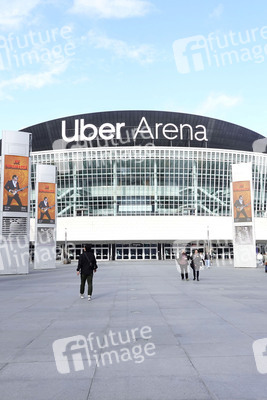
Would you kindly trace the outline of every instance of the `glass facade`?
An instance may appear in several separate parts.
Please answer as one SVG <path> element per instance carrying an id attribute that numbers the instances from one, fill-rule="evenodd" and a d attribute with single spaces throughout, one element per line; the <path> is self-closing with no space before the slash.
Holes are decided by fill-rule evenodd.
<path id="1" fill-rule="evenodd" d="M 33 218 L 35 211 L 35 187 L 34 189 L 36 163 L 57 165 L 57 187 L 58 217 L 89 216 L 130 216 L 147 215 L 178 216 L 187 215 L 210 216 L 231 216 L 230 196 L 231 174 L 231 164 L 251 162 L 253 166 L 254 198 L 255 217 L 267 217 L 266 198 L 267 158 L 265 154 L 212 149 L 175 148 L 143 146 L 122 148 L 80 148 L 62 151 L 36 152 L 32 154 L 33 171 L 32 176 L 32 191 L 31 210 Z"/>
<path id="2" fill-rule="evenodd" d="M 207 242 L 202 240 L 198 240 L 191 242 L 180 242 L 176 248 L 172 243 L 149 243 L 145 242 L 139 243 L 109 243 L 93 244 L 92 247 L 97 260 L 101 261 L 110 260 L 122 261 L 147 260 L 171 260 L 175 259 L 177 253 L 186 250 L 187 254 L 192 254 L 196 248 L 197 250 L 204 253 L 207 246 Z M 211 253 L 213 259 L 232 259 L 234 255 L 233 252 L 233 245 L 231 241 L 211 241 Z M 68 243 L 68 257 L 73 261 L 78 259 L 83 250 L 85 243 Z M 57 260 L 63 260 L 64 243 L 58 243 L 56 251 Z M 266 245 L 265 243 L 263 244 L 257 244 L 257 248 L 265 253 Z"/>

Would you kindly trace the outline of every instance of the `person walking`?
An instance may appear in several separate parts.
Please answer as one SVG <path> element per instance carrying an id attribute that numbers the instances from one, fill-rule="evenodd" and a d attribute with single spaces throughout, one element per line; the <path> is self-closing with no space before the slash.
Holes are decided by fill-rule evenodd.
<path id="1" fill-rule="evenodd" d="M 257 264 L 259 267 L 263 266 L 263 256 L 259 251 L 256 258 L 257 258 Z"/>
<path id="2" fill-rule="evenodd" d="M 205 252 L 205 266 L 208 268 L 210 268 L 211 264 L 211 254 L 207 252 L 206 254 Z"/>
<path id="3" fill-rule="evenodd" d="M 267 252 L 265 252 L 265 254 L 263 256 L 263 262 L 265 266 L 265 273 L 267 273 Z"/>
<path id="4" fill-rule="evenodd" d="M 188 258 L 185 251 L 182 251 L 179 256 L 177 260 L 178 263 L 180 267 L 181 271 L 181 279 L 184 280 L 184 277 L 187 281 L 189 280 L 188 275 Z"/>
<path id="5" fill-rule="evenodd" d="M 192 269 L 193 275 L 193 280 L 195 280 L 195 270 L 193 257 L 193 253 L 192 252 L 188 258 L 189 258 L 189 264 Z"/>
<path id="6" fill-rule="evenodd" d="M 202 266 L 203 262 L 201 257 L 198 251 L 199 250 L 195 250 L 195 252 L 193 256 L 194 270 L 195 270 L 194 277 L 194 281 L 197 277 L 197 281 L 199 281 L 199 275 L 200 267 Z"/>
<path id="7" fill-rule="evenodd" d="M 93 275 L 96 271 L 98 267 L 96 261 L 95 256 L 92 250 L 91 245 L 87 244 L 86 244 L 84 248 L 84 252 L 80 255 L 78 264 L 77 269 L 77 275 L 81 274 L 80 275 L 81 279 L 80 288 L 80 298 L 84 298 L 85 284 L 87 280 L 88 290 L 88 301 L 90 301 L 92 297 L 93 285 Z"/>

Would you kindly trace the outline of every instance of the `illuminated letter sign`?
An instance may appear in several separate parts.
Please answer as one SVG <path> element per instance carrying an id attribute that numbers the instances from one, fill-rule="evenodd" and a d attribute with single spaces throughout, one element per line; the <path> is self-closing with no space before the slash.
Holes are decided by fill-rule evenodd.
<path id="1" fill-rule="evenodd" d="M 189 124 L 181 124 L 177 125 L 173 123 L 156 123 L 152 126 L 150 126 L 146 118 L 142 117 L 136 129 L 133 130 L 133 142 L 138 138 L 155 140 L 163 138 L 172 141 L 176 139 L 181 140 L 187 140 L 200 142 L 203 141 L 208 141 L 206 127 L 202 125 L 197 125 L 194 127 Z M 62 121 L 62 137 L 65 142 L 77 142 L 82 141 L 87 142 L 91 142 L 99 138 L 105 141 L 109 141 L 113 139 L 121 140 L 121 128 L 126 126 L 126 122 L 121 122 L 114 124 L 106 122 L 98 127 L 92 123 L 85 124 L 84 119 L 75 119 L 74 125 L 74 129 L 69 129 L 70 135 L 67 135 L 66 121 Z"/>

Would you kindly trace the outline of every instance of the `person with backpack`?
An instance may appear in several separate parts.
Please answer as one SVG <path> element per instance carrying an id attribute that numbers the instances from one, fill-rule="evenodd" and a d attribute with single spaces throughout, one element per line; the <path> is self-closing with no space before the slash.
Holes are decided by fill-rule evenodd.
<path id="1" fill-rule="evenodd" d="M 87 244 L 86 244 L 84 248 L 84 252 L 80 255 L 78 264 L 77 269 L 77 275 L 81 274 L 80 275 L 81 279 L 80 288 L 80 298 L 84 298 L 85 283 L 87 282 L 88 288 L 88 301 L 90 301 L 92 296 L 93 286 L 93 275 L 96 271 L 98 267 L 96 261 L 95 256 L 92 250 L 91 245 Z"/>
<path id="2" fill-rule="evenodd" d="M 180 267 L 181 271 L 181 279 L 184 280 L 184 277 L 187 281 L 189 280 L 188 275 L 188 259 L 187 255 L 185 251 L 182 251 L 179 256 L 177 261 Z"/>

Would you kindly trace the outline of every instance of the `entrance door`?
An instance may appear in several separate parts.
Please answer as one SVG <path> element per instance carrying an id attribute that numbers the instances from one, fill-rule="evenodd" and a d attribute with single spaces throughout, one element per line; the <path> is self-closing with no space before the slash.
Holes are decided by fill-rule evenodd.
<path id="1" fill-rule="evenodd" d="M 130 248 L 130 258 L 131 260 L 135 260 L 137 257 L 137 249 L 135 248 Z"/>
<path id="2" fill-rule="evenodd" d="M 153 260 L 158 259 L 158 251 L 157 244 L 144 244 L 144 259 L 149 260 Z"/>
<path id="3" fill-rule="evenodd" d="M 137 258 L 138 260 L 142 260 L 143 258 L 143 247 L 141 248 L 137 248 Z"/>
<path id="4" fill-rule="evenodd" d="M 129 248 L 123 248 L 123 254 L 122 259 L 124 260 L 128 260 L 129 258 Z"/>
<path id="5" fill-rule="evenodd" d="M 95 253 L 96 259 L 100 261 L 105 260 L 109 260 L 109 245 L 104 244 L 98 245 L 98 244 L 94 246 L 93 249 Z"/>
<path id="6" fill-rule="evenodd" d="M 153 244 L 147 243 L 143 244 L 139 244 L 138 246 L 132 246 L 129 244 L 118 244 L 116 245 L 115 258 L 117 260 L 154 260 L 158 259 L 158 248 L 157 243 Z"/>

